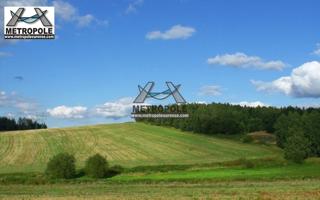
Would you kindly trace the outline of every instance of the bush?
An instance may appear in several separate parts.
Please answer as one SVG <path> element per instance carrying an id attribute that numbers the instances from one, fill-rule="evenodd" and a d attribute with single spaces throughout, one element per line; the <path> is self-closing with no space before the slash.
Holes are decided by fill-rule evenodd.
<path id="1" fill-rule="evenodd" d="M 246 135 L 242 138 L 242 142 L 245 143 L 249 143 L 253 142 L 253 140 L 252 136 L 248 135 Z"/>
<path id="2" fill-rule="evenodd" d="M 124 170 L 125 169 L 121 166 L 119 165 L 115 165 L 111 167 L 107 170 L 106 177 L 112 177 L 122 173 Z"/>
<path id="3" fill-rule="evenodd" d="M 302 132 L 298 130 L 288 130 L 291 132 L 291 136 L 288 138 L 286 143 L 284 147 L 284 155 L 285 159 L 290 160 L 296 163 L 301 163 L 307 158 L 310 151 L 310 144 L 308 139 L 304 136 L 303 132 Z"/>
<path id="4" fill-rule="evenodd" d="M 96 154 L 96 155 L 89 157 L 86 161 L 85 168 L 85 172 L 87 176 L 94 178 L 101 178 L 105 177 L 108 170 L 108 164 L 105 158 L 100 155 L 101 154 Z"/>
<path id="5" fill-rule="evenodd" d="M 48 162 L 45 174 L 52 178 L 63 178 L 67 179 L 74 178 L 76 174 L 75 164 L 75 160 L 74 156 L 66 153 L 61 153 L 57 155 L 56 155 Z"/>

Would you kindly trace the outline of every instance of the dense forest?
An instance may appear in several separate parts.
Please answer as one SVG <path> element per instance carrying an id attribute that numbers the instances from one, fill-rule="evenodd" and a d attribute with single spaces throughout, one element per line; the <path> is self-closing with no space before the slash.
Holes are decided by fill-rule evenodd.
<path id="1" fill-rule="evenodd" d="M 190 118 L 181 119 L 169 118 L 155 118 L 136 119 L 137 121 L 141 121 L 157 125 L 168 126 L 174 127 L 186 131 L 211 135 L 218 134 L 235 134 L 248 133 L 256 131 L 266 131 L 276 135 L 277 141 L 277 145 L 282 148 L 285 148 L 285 145 L 293 141 L 294 144 L 304 144 L 302 148 L 306 149 L 308 156 L 320 156 L 320 109 L 316 108 L 310 108 L 286 107 L 281 108 L 271 107 L 244 107 L 237 105 L 213 103 L 211 104 L 189 104 L 185 105 Z"/>
<path id="2" fill-rule="evenodd" d="M 20 118 L 16 120 L 16 119 L 4 117 L 0 117 L 0 131 L 7 131 L 20 130 L 39 129 L 46 129 L 47 127 L 48 126 L 44 123 L 40 123 L 31 119 L 25 118 Z"/>

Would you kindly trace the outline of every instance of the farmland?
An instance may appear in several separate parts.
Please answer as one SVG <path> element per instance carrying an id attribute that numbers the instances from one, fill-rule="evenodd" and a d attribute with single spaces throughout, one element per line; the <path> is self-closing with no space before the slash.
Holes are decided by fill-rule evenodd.
<path id="1" fill-rule="evenodd" d="M 240 142 L 238 137 L 216 137 L 180 131 L 176 129 L 149 125 L 141 123 L 125 123 L 121 124 L 102 125 L 56 129 L 8 132 L 0 132 L 0 199 L 90 199 L 231 199 L 315 199 L 320 198 L 320 160 L 316 158 L 307 159 L 304 164 L 294 164 L 283 160 L 282 150 L 271 144 L 247 144 Z M 67 152 L 75 155 L 77 168 L 82 169 L 86 158 L 96 153 L 103 155 L 111 165 L 119 164 L 126 168 L 124 172 L 114 177 L 98 180 L 84 176 L 69 180 L 51 180 L 46 178 L 43 172 L 49 159 L 60 152 Z"/>
<path id="2" fill-rule="evenodd" d="M 319 180 L 306 179 L 308 180 L 288 180 L 266 181 L 234 181 L 212 182 L 188 183 L 179 182 L 167 183 L 145 183 L 123 184 L 96 183 L 78 184 L 71 184 L 41 185 L 36 186 L 32 185 L 14 185 L 0 186 L 0 199 L 35 199 L 39 200 L 50 199 L 65 199 L 69 200 L 84 199 L 94 199 L 98 200 L 107 199 L 318 199 L 320 195 Z"/>
<path id="3" fill-rule="evenodd" d="M 60 152 L 67 152 L 75 155 L 78 167 L 82 167 L 86 158 L 96 153 L 99 153 L 107 158 L 111 164 L 119 164 L 125 167 L 172 164 L 175 165 L 184 164 L 207 163 L 231 161 L 241 158 L 253 159 L 262 158 L 281 157 L 281 151 L 275 147 L 253 144 L 244 144 L 240 142 L 224 139 L 205 136 L 197 134 L 187 133 L 174 129 L 147 125 L 140 123 L 126 123 L 122 124 L 102 125 L 72 128 L 40 130 L 25 131 L 5 132 L 0 134 L 0 173 L 27 172 L 42 172 L 45 168 L 47 161 L 54 155 Z"/>

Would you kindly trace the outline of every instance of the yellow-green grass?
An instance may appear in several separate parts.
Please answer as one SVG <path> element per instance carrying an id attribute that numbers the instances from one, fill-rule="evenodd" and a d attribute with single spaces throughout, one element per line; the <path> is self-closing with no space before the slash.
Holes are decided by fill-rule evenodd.
<path id="1" fill-rule="evenodd" d="M 264 181 L 226 181 L 210 182 L 192 183 L 176 182 L 154 183 L 140 183 L 120 184 L 98 183 L 68 184 L 38 185 L 0 185 L 0 199 L 10 199 L 14 200 L 18 199 L 57 200 L 79 200 L 92 199 L 96 200 L 113 199 L 161 199 L 165 200 L 170 199 L 254 199 L 263 199 L 267 200 L 274 199 L 284 200 L 293 199 L 299 199 L 303 200 L 310 199 L 320 199 L 320 181 L 316 179 L 292 179 L 290 180 Z"/>
<path id="2" fill-rule="evenodd" d="M 58 129 L 36 130 L 25 131 L 5 132 L 0 133 L 0 173 L 25 172 L 42 172 L 45 168 L 46 164 L 51 157 L 61 152 L 67 152 L 75 155 L 77 162 L 77 167 L 82 167 L 86 158 L 96 153 L 99 153 L 107 158 L 110 164 L 119 164 L 125 167 L 131 167 L 144 165 L 185 164 L 191 164 L 221 162 L 235 160 L 243 157 L 250 159 L 277 157 L 281 157 L 282 152 L 274 146 L 269 146 L 254 144 L 244 144 L 240 142 L 190 133 L 183 132 L 175 129 L 148 125 L 141 123 L 124 123 L 122 124 L 101 125 Z"/>
<path id="3" fill-rule="evenodd" d="M 156 172 L 152 173 L 148 172 L 141 172 L 133 173 L 121 174 L 110 179 L 107 181 L 116 182 L 175 182 L 179 181 L 188 182 L 200 182 L 208 180 L 208 181 L 245 180 L 272 180 L 299 179 L 311 178 L 320 179 L 320 165 L 319 161 L 317 162 L 306 162 L 303 164 L 286 164 L 278 166 L 261 166 L 252 168 L 236 167 L 219 167 L 191 169 L 177 171 L 161 172 Z"/>

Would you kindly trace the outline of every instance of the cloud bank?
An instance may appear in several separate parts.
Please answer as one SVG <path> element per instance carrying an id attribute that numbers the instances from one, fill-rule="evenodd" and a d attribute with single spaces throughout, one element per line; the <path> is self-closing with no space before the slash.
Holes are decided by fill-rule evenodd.
<path id="1" fill-rule="evenodd" d="M 90 109 L 86 107 L 80 106 L 66 106 L 64 105 L 55 107 L 51 109 L 47 109 L 47 113 L 52 117 L 56 118 L 71 119 L 81 119 L 89 117 L 97 117 L 112 118 L 116 119 L 119 118 L 128 117 L 130 114 L 132 107 L 133 98 L 129 97 L 124 97 L 126 98 L 121 98 L 115 101 L 113 101 L 105 102 L 104 104 L 93 107 L 95 108 Z"/>

